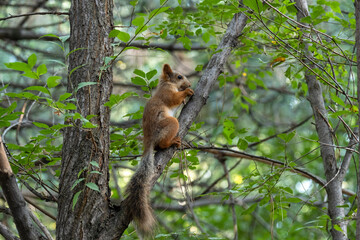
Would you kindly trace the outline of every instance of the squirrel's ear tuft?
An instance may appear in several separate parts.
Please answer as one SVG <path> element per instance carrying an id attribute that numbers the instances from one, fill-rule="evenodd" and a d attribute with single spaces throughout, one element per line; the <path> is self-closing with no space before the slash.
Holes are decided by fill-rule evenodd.
<path id="1" fill-rule="evenodd" d="M 171 76 L 173 73 L 173 72 L 169 64 L 164 64 L 162 73 L 161 78 L 165 81 L 166 81 L 170 80 Z"/>

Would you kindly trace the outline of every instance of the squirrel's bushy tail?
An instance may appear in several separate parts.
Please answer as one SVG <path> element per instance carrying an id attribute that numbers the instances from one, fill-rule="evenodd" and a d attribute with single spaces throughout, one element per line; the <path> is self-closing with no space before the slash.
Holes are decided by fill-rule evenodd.
<path id="1" fill-rule="evenodd" d="M 154 226 L 156 222 L 153 213 L 150 203 L 150 195 L 151 185 L 150 181 L 154 171 L 154 160 L 153 151 L 151 150 L 145 153 L 137 170 L 126 187 L 124 203 L 125 211 L 132 217 L 137 229 L 142 236 L 148 236 L 152 235 Z"/>

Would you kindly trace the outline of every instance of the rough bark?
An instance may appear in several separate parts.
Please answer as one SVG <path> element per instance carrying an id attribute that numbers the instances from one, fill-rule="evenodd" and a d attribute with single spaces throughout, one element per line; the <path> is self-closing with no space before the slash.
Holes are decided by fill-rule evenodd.
<path id="1" fill-rule="evenodd" d="M 5 151 L 2 141 L 0 136 L 0 183 L 3 193 L 11 211 L 14 221 L 20 237 L 23 240 L 27 240 L 44 239 L 36 230 L 33 225 L 33 222 L 26 204 L 21 192 L 18 187 L 15 176 L 12 171 L 7 157 Z M 11 233 L 5 231 L 5 234 Z"/>
<path id="2" fill-rule="evenodd" d="M 355 41 L 357 65 L 357 99 L 360 110 L 360 0 L 355 0 L 355 12 L 356 24 Z M 356 216 L 357 216 L 356 225 L 356 239 L 360 239 L 360 212 L 359 210 L 360 202 L 360 156 L 359 154 L 358 168 L 359 168 L 357 172 L 357 204 L 358 208 Z M 358 126 L 360 123 L 360 112 L 359 110 L 358 121 Z M 360 143 L 358 146 L 358 150 L 360 150 Z M 360 129 L 359 127 L 359 132 L 358 136 L 360 136 Z"/>
<path id="3" fill-rule="evenodd" d="M 306 71 L 305 77 L 308 87 L 308 99 L 312 108 L 315 120 L 316 130 L 319 138 L 321 155 L 325 172 L 326 182 L 326 187 L 325 187 L 328 197 L 328 213 L 331 219 L 332 228 L 331 233 L 333 239 L 347 239 L 347 222 L 344 220 L 345 216 L 345 212 L 343 207 L 337 207 L 343 205 L 344 201 L 342 193 L 342 179 L 339 173 L 339 169 L 337 165 L 332 135 L 332 130 L 328 121 L 327 112 L 324 101 L 321 83 L 317 80 L 315 75 L 312 75 L 310 71 Z M 296 0 L 296 5 L 298 10 L 297 14 L 298 22 L 304 17 L 309 16 L 308 5 L 306 0 Z M 308 58 L 303 60 L 312 68 L 316 68 L 306 59 L 310 59 L 313 57 L 311 52 L 307 49 L 309 45 L 305 44 L 304 53 Z M 343 232 L 335 230 L 335 225 L 337 225 L 341 228 Z M 303 28 L 305 37 L 309 35 L 308 30 Z"/>
<path id="4" fill-rule="evenodd" d="M 112 14 L 113 4 L 112 0 L 96 1 L 90 1 L 72 0 L 70 12 L 70 51 L 78 49 L 69 56 L 69 73 L 77 67 L 82 66 L 73 72 L 68 81 L 68 92 L 73 93 L 76 100 L 77 112 L 84 116 L 95 115 L 90 121 L 98 127 L 83 129 L 80 120 L 76 121 L 76 127 L 69 127 L 64 130 L 64 137 L 59 190 L 57 228 L 56 229 L 57 239 L 96 239 L 97 232 L 109 216 L 109 199 L 110 195 L 108 186 L 109 152 L 109 109 L 103 105 L 108 101 L 112 88 L 112 75 L 111 68 L 100 73 L 100 68 L 104 66 L 104 60 L 106 56 L 112 56 L 113 52 L 108 35 L 112 28 Z M 81 82 L 95 82 L 96 84 L 83 87 L 76 91 Z M 85 185 L 91 183 L 98 185 L 99 191 L 92 190 Z M 74 196 L 77 192 L 81 192 L 74 208 L 73 203 Z M 72 189 L 73 183 L 80 178 L 85 179 Z M 97 170 L 102 174 L 89 173 Z M 97 162 L 98 166 L 94 165 L 89 162 Z"/>

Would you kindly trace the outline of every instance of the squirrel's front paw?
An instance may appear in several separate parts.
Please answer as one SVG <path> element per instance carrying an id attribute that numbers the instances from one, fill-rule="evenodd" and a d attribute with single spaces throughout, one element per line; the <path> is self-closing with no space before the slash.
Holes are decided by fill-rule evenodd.
<path id="1" fill-rule="evenodd" d="M 191 88 L 186 88 L 188 89 L 185 89 L 187 96 L 191 96 L 195 93 L 194 92 Z"/>

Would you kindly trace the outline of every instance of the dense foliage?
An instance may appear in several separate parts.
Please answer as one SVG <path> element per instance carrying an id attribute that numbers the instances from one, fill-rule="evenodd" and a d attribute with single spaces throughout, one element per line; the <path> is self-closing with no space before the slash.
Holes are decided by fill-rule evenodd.
<path id="1" fill-rule="evenodd" d="M 156 87 L 162 64 L 168 63 L 191 80 L 194 88 L 235 13 L 241 12 L 249 18 L 238 45 L 231 56 L 207 102 L 184 140 L 183 147 L 171 161 L 152 191 L 152 203 L 159 223 L 156 239 L 168 239 L 180 235 L 179 239 L 230 239 L 237 235 L 242 239 L 329 239 L 331 224 L 327 207 L 326 179 L 312 109 L 307 99 L 309 89 L 304 74 L 311 73 L 321 82 L 328 116 L 324 116 L 332 130 L 337 163 L 341 167 L 344 157 L 354 151 L 355 145 L 349 145 L 350 139 L 357 135 L 358 107 L 356 95 L 355 19 L 353 1 L 314 0 L 308 2 L 310 16 L 297 20 L 298 9 L 292 0 L 257 1 L 245 0 L 240 4 L 235 0 L 177 1 L 118 1 L 114 0 L 114 29 L 108 37 L 114 38 L 114 55 L 106 60 L 101 72 L 112 66 L 114 75 L 114 90 L 107 105 L 111 110 L 110 188 L 112 201 L 119 202 L 123 197 L 123 189 L 141 157 L 142 149 L 141 117 L 145 103 Z M 63 129 L 71 126 L 89 130 L 98 128 L 92 121 L 93 115 L 84 116 L 74 111 L 77 107 L 73 93 L 66 92 L 67 76 L 88 65 L 80 65 L 72 70 L 67 68 L 69 55 L 83 49 L 68 50 L 69 27 L 66 15 L 70 5 L 69 1 L 45 1 L 35 8 L 20 0 L 2 4 L 0 16 L 12 18 L 1 19 L 0 35 L 1 59 L 1 92 L 0 125 L 3 129 L 2 135 L 9 152 L 11 165 L 31 209 L 54 236 L 61 157 Z M 345 204 L 337 207 L 345 208 L 349 239 L 355 238 L 355 215 L 357 208 L 355 197 L 357 186 L 357 154 L 353 155 L 343 183 Z M 80 172 L 72 187 L 84 181 L 87 188 L 98 191 L 98 186 L 86 179 L 101 172 L 93 170 L 85 176 Z M 2 197 L 0 221 L 10 229 L 16 231 L 10 215 L 6 214 L 7 205 Z M 123 234 L 123 239 L 137 239 L 132 226 Z M 43 15 L 36 14 L 26 17 L 14 17 L 19 14 L 36 11 L 54 13 Z M 75 88 L 75 92 L 97 84 L 96 82 L 84 82 Z M 73 200 L 73 207 L 77 204 L 80 190 Z M 99 164 L 94 161 L 88 168 L 95 169 Z M 307 44 L 311 57 L 304 51 Z M 336 230 L 343 231 L 335 225 Z"/>

